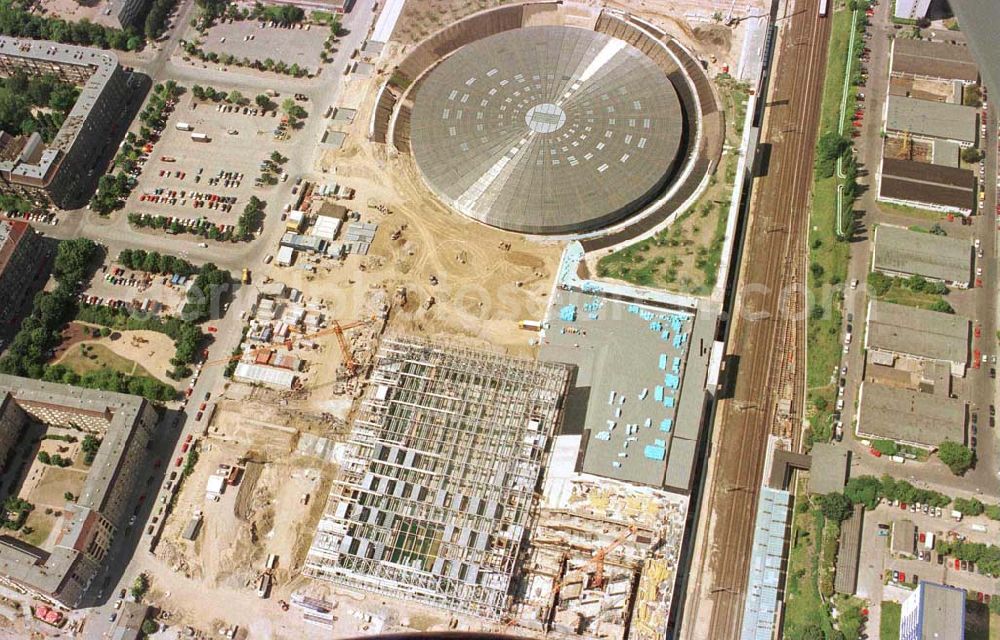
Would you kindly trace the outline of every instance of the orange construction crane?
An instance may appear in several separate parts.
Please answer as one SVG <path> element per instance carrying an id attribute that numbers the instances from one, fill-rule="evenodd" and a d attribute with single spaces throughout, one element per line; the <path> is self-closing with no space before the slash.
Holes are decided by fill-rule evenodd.
<path id="1" fill-rule="evenodd" d="M 591 561 L 595 563 L 595 575 L 593 584 L 594 588 L 600 589 L 604 581 L 604 562 L 606 555 L 615 549 L 626 541 L 630 537 L 636 533 L 638 527 L 631 525 L 628 531 L 625 532 L 608 545 L 597 551 Z"/>
<path id="2" fill-rule="evenodd" d="M 357 370 L 357 364 L 352 355 L 343 331 L 371 323 L 376 318 L 372 317 L 367 319 L 341 324 L 336 320 L 332 320 L 332 327 L 308 334 L 304 334 L 300 337 L 311 339 L 332 333 L 336 334 L 344 360 L 345 366 L 350 374 L 354 375 Z M 243 352 L 231 356 L 206 362 L 203 366 L 211 366 L 219 364 L 225 364 L 243 357 Z M 269 349 L 269 344 L 251 349 L 250 353 L 255 356 L 257 352 Z M 291 348 L 293 342 L 290 338 L 281 343 L 287 348 Z"/>

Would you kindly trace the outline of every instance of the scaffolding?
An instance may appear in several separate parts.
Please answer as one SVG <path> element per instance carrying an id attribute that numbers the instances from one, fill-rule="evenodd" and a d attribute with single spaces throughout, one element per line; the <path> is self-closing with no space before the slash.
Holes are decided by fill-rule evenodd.
<path id="1" fill-rule="evenodd" d="M 393 336 L 382 340 L 349 442 L 341 476 L 333 488 L 306 561 L 305 574 L 363 590 L 373 591 L 499 621 L 509 605 L 511 587 L 527 534 L 532 529 L 537 513 L 537 493 L 551 438 L 558 430 L 570 372 L 565 365 L 522 359 L 413 338 Z"/>

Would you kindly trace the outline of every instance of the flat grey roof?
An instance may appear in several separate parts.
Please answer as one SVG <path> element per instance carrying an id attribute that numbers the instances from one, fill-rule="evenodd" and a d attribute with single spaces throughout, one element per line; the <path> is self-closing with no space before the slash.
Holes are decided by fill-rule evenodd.
<path id="1" fill-rule="evenodd" d="M 892 527 L 892 534 L 890 544 L 891 551 L 894 553 L 900 553 L 913 554 L 916 544 L 916 526 L 911 520 L 906 519 L 894 521 Z"/>
<path id="2" fill-rule="evenodd" d="M 928 278 L 948 282 L 966 284 L 970 281 L 972 265 L 972 245 L 966 240 L 913 231 L 903 228 L 883 224 L 876 227 L 873 265 L 874 269 L 895 274 L 918 275 Z"/>
<path id="3" fill-rule="evenodd" d="M 968 363 L 969 319 L 960 316 L 921 309 L 876 300 L 869 303 L 868 328 L 866 336 L 866 348 L 930 359 L 959 363 Z"/>
<path id="4" fill-rule="evenodd" d="M 959 158 L 961 150 L 961 145 L 956 142 L 948 140 L 937 140 L 933 143 L 932 164 L 939 166 L 944 166 L 957 169 L 959 166 Z"/>
<path id="5" fill-rule="evenodd" d="M 640 305 L 573 291 L 558 290 L 546 321 L 545 340 L 539 357 L 543 360 L 576 364 L 577 370 L 567 401 L 562 434 L 582 434 L 583 471 L 595 475 L 682 492 L 690 491 L 702 424 L 708 351 L 712 343 L 713 318 L 708 312 L 696 314 L 649 305 Z M 564 320 L 560 311 L 573 306 L 577 319 Z M 680 344 L 673 341 L 682 335 Z"/>
<path id="6" fill-rule="evenodd" d="M 627 42 L 591 30 L 565 26 L 530 26 L 503 32 L 467 44 L 441 62 L 416 86 L 411 123 L 411 149 L 428 186 L 448 205 L 471 218 L 502 229 L 530 233 L 573 233 L 605 226 L 638 210 L 662 189 L 677 161 L 683 129 L 683 114 L 677 92 L 658 64 Z"/>
<path id="7" fill-rule="evenodd" d="M 836 492 L 842 492 L 847 482 L 849 453 L 846 448 L 836 446 L 831 443 L 815 443 L 810 453 L 811 459 L 809 482 L 809 489 L 811 493 L 824 494 Z"/>
<path id="8" fill-rule="evenodd" d="M 921 632 L 920 640 L 962 640 L 965 636 L 966 592 L 956 587 L 921 581 L 917 596 L 921 599 L 919 628 Z"/>
<path id="9" fill-rule="evenodd" d="M 961 443 L 965 442 L 965 405 L 951 398 L 866 382 L 862 385 L 858 424 L 858 432 L 863 435 L 933 448 L 938 447 L 945 439 Z"/>
<path id="10" fill-rule="evenodd" d="M 893 42 L 892 61 L 892 73 L 942 79 L 947 80 L 960 80 L 967 83 L 975 82 L 978 78 L 978 68 L 967 46 L 907 38 L 895 38 Z"/>
<path id="11" fill-rule="evenodd" d="M 975 143 L 977 136 L 977 120 L 978 113 L 976 108 L 959 105 L 921 100 L 908 97 L 889 95 L 885 129 L 896 132 L 908 132 L 916 135 L 958 141 L 970 144 Z"/>

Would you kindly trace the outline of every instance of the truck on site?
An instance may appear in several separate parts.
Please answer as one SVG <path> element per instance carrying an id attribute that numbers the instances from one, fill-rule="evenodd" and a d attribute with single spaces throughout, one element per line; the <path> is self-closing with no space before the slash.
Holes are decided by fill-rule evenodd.
<path id="1" fill-rule="evenodd" d="M 199 142 L 210 142 L 211 138 L 207 134 L 203 133 L 192 133 L 190 138 L 194 141 Z"/>
<path id="2" fill-rule="evenodd" d="M 185 122 L 178 122 L 175 126 L 176 129 L 182 131 L 193 131 L 194 127 L 190 124 Z"/>
<path id="3" fill-rule="evenodd" d="M 925 539 L 925 548 L 929 550 L 934 549 L 935 538 L 935 534 L 932 532 L 927 532 Z"/>
<path id="4" fill-rule="evenodd" d="M 970 525 L 970 529 L 974 531 L 982 533 L 987 533 L 988 529 L 985 525 L 976 523 Z"/>
<path id="5" fill-rule="evenodd" d="M 951 514 L 952 518 L 956 520 L 957 521 L 961 521 L 963 516 L 962 512 L 956 510 L 952 510 Z"/>
<path id="6" fill-rule="evenodd" d="M 242 271 L 241 282 L 244 284 L 249 284 L 251 278 L 249 269 L 243 267 Z"/>
<path id="7" fill-rule="evenodd" d="M 519 329 L 533 331 L 539 331 L 543 328 L 541 322 L 533 320 L 520 320 L 518 324 Z"/>
<path id="8" fill-rule="evenodd" d="M 266 563 L 265 567 L 268 571 L 273 570 L 276 565 L 277 559 L 277 554 L 269 554 Z"/>
<path id="9" fill-rule="evenodd" d="M 272 577 L 269 571 L 261 574 L 258 583 L 257 593 L 258 597 L 263 599 L 268 597 L 271 586 Z"/>

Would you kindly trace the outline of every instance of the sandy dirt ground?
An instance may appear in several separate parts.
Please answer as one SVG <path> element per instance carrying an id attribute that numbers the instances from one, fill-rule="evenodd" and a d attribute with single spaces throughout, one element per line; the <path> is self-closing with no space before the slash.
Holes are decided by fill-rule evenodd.
<path id="1" fill-rule="evenodd" d="M 67 0 L 42 0 L 38 3 L 49 17 L 58 17 L 71 22 L 76 22 L 86 19 L 98 24 L 109 27 L 120 28 L 116 16 L 119 0 L 112 2 L 105 0 L 91 0 L 87 1 Z"/>
<path id="2" fill-rule="evenodd" d="M 169 362 L 175 352 L 173 340 L 164 334 L 151 331 L 125 331 L 116 333 L 121 335 L 116 340 L 111 337 L 115 335 L 94 340 L 84 340 L 75 342 L 75 344 L 100 344 L 123 358 L 137 362 L 151 374 L 161 381 L 167 384 L 176 385 L 175 381 L 171 380 L 165 375 L 166 371 L 172 368 Z M 67 351 L 54 363 L 58 364 L 64 358 Z"/>

